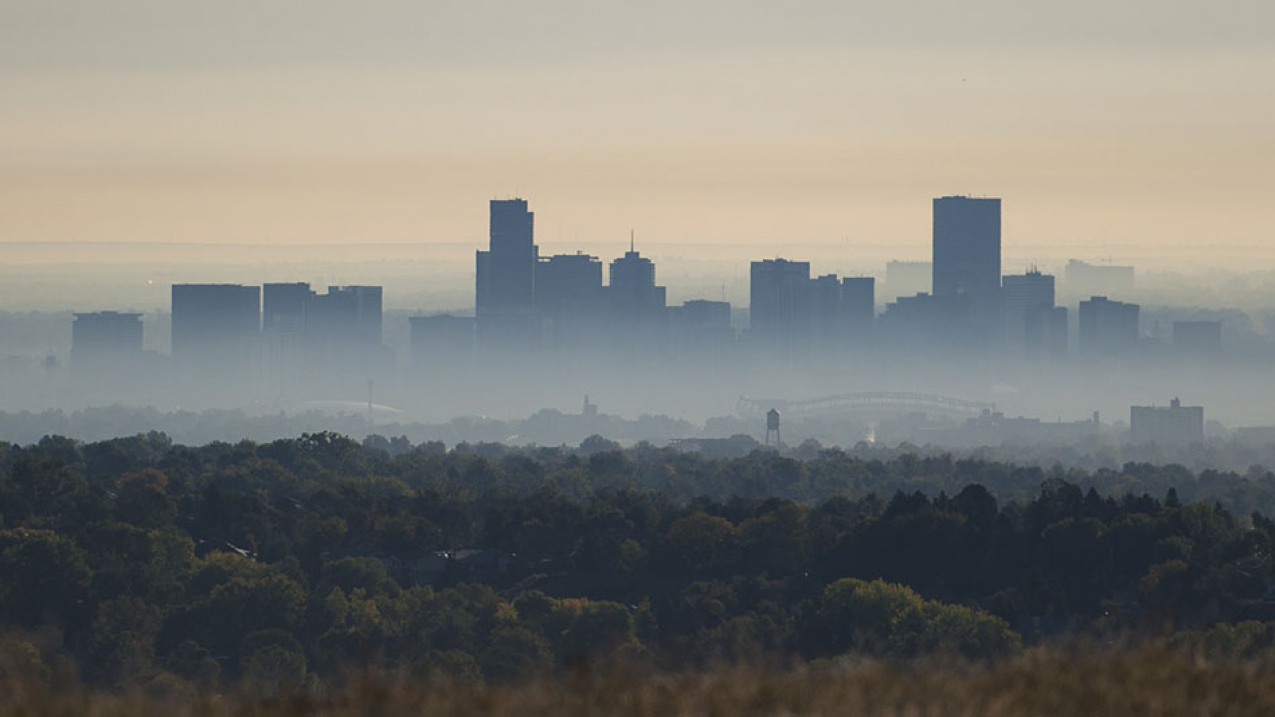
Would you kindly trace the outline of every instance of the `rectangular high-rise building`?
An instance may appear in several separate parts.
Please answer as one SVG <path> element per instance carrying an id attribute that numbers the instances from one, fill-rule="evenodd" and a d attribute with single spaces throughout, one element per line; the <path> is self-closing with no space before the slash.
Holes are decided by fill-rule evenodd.
<path id="1" fill-rule="evenodd" d="M 520 199 L 490 201 L 489 232 L 489 248 L 476 253 L 476 292 L 475 299 L 476 333 L 479 346 L 494 355 L 523 350 L 537 345 L 541 335 L 541 323 L 535 300 L 535 285 L 538 251 L 534 243 L 534 214 L 528 210 L 527 201 Z"/>
<path id="2" fill-rule="evenodd" d="M 551 336 L 556 344 L 573 344 L 586 339 L 600 329 L 605 318 L 605 311 L 602 263 L 595 257 L 584 254 L 565 254 L 540 259 L 536 266 L 536 306 L 543 317 L 549 321 Z"/>
<path id="3" fill-rule="evenodd" d="M 75 314 L 72 328 L 71 361 L 73 365 L 125 365 L 140 358 L 143 350 L 143 326 L 140 313 L 124 313 L 112 311 Z"/>
<path id="4" fill-rule="evenodd" d="M 997 198 L 974 198 L 962 196 L 947 196 L 933 199 L 932 257 L 933 261 L 932 295 L 939 300 L 960 299 L 967 302 L 971 316 L 977 324 L 987 325 L 994 321 L 998 309 L 1001 273 L 1001 200 Z"/>
<path id="5" fill-rule="evenodd" d="M 735 343 L 735 332 L 731 325 L 731 306 L 727 301 L 689 300 L 678 306 L 667 307 L 671 350 L 682 355 L 713 356 L 720 357 Z"/>
<path id="6" fill-rule="evenodd" d="M 265 283 L 262 288 L 263 317 L 262 324 L 262 333 L 285 335 L 299 335 L 303 330 L 306 301 L 314 294 L 308 283 Z"/>
<path id="7" fill-rule="evenodd" d="M 613 321 L 630 324 L 652 324 L 662 320 L 666 307 L 666 288 L 655 284 L 655 264 L 648 258 L 642 257 L 638 251 L 631 249 L 623 257 L 613 260 L 609 267 L 609 281 L 606 291 Z"/>
<path id="8" fill-rule="evenodd" d="M 248 359 L 261 324 L 260 287 L 231 284 L 174 284 L 171 291 L 172 353 L 174 361 L 181 367 L 228 368 L 232 365 L 240 365 Z"/>
<path id="9" fill-rule="evenodd" d="M 490 200 L 489 249 L 477 252 L 476 312 L 480 318 L 488 314 L 512 311 L 527 311 L 533 309 L 535 297 L 535 278 L 538 250 L 534 243 L 534 213 L 530 212 L 526 201 L 522 199 Z"/>
<path id="10" fill-rule="evenodd" d="M 1132 444 L 1188 445 L 1202 442 L 1204 438 L 1204 410 L 1202 406 L 1182 406 L 1179 398 L 1173 398 L 1168 407 L 1148 406 L 1131 406 L 1130 439 Z"/>
<path id="11" fill-rule="evenodd" d="M 1023 355 L 1027 358 L 1036 359 L 1065 360 L 1069 354 L 1069 332 L 1068 311 L 1067 307 L 1037 305 L 1027 309 L 1024 318 Z"/>
<path id="12" fill-rule="evenodd" d="M 336 346 L 347 345 L 380 346 L 382 338 L 382 309 L 383 291 L 381 286 L 329 286 L 326 294 L 316 294 L 307 298 L 305 306 L 305 333 L 307 341 Z"/>
<path id="13" fill-rule="evenodd" d="M 871 277 L 846 277 L 841 280 L 842 287 L 841 296 L 841 306 L 842 324 L 850 333 L 852 341 L 871 332 L 875 316 L 875 279 Z"/>
<path id="14" fill-rule="evenodd" d="M 773 260 L 753 261 L 750 268 L 750 334 L 752 340 L 764 345 L 777 346 L 788 344 L 790 348 L 799 348 L 795 344 L 808 340 L 810 320 L 810 262 L 798 262 L 777 258 Z"/>
<path id="15" fill-rule="evenodd" d="M 1028 334 L 1038 332 L 1041 327 L 1033 326 L 1030 331 L 1027 323 L 1047 321 L 1048 311 L 1055 306 L 1055 277 L 1033 270 L 1021 275 L 1005 275 L 1002 281 L 1002 303 L 1003 339 L 1008 350 L 1012 353 L 1020 354 L 1024 351 Z"/>
<path id="16" fill-rule="evenodd" d="M 1079 351 L 1083 354 L 1114 354 L 1130 352 L 1136 345 L 1139 335 L 1139 305 L 1110 300 L 1102 296 L 1096 296 L 1079 303 L 1078 329 Z"/>

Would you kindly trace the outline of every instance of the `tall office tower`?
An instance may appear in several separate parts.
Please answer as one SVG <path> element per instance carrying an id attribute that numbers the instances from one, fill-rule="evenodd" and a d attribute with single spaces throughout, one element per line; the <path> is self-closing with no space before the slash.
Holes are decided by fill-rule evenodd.
<path id="1" fill-rule="evenodd" d="M 298 335 L 303 331 L 305 306 L 309 298 L 315 294 L 308 283 L 265 283 L 262 288 L 263 315 L 262 330 L 265 334 Z"/>
<path id="2" fill-rule="evenodd" d="M 731 322 L 731 306 L 727 301 L 689 300 L 678 306 L 668 307 L 669 345 L 672 352 L 685 356 L 721 359 L 734 347 L 736 337 Z"/>
<path id="3" fill-rule="evenodd" d="M 842 300 L 841 283 L 836 274 L 827 274 L 808 280 L 805 289 L 805 307 L 804 316 L 800 317 L 809 323 L 810 336 L 820 353 L 835 353 L 837 345 L 841 343 L 843 336 L 841 321 Z"/>
<path id="4" fill-rule="evenodd" d="M 1003 337 L 1006 347 L 1010 352 L 1021 355 L 1025 351 L 1027 334 L 1042 335 L 1042 328 L 1034 325 L 1029 332 L 1028 323 L 1038 324 L 1049 320 L 1046 310 L 1055 307 L 1055 277 L 1033 270 L 1021 275 L 1005 275 L 1002 280 L 1002 303 Z"/>
<path id="5" fill-rule="evenodd" d="M 1038 305 L 1026 310 L 1024 325 L 1023 350 L 1024 356 L 1035 359 L 1042 358 L 1058 361 L 1065 360 L 1069 354 L 1069 332 L 1068 311 L 1067 307 Z"/>
<path id="6" fill-rule="evenodd" d="M 750 268 L 750 339 L 760 345 L 781 349 L 786 353 L 804 350 L 809 337 L 810 296 L 810 262 L 798 262 L 777 258 L 773 260 L 753 261 Z"/>
<path id="7" fill-rule="evenodd" d="M 624 256 L 611 262 L 609 269 L 609 284 L 606 290 L 608 304 L 611 310 L 612 321 L 630 325 L 637 324 L 651 326 L 663 319 L 666 306 L 666 288 L 655 285 L 655 266 L 651 260 L 643 257 L 632 247 Z M 618 329 L 624 331 L 622 324 Z"/>
<path id="8" fill-rule="evenodd" d="M 539 253 L 534 243 L 534 213 L 527 210 L 527 202 L 522 199 L 490 200 L 489 250 L 477 252 L 476 311 L 480 318 L 491 313 L 529 310 L 534 306 L 536 261 Z"/>
<path id="9" fill-rule="evenodd" d="M 306 305 L 315 294 L 308 283 L 265 283 L 262 287 L 262 364 L 270 391 L 286 393 L 303 380 L 303 370 L 309 367 L 307 348 L 304 335 Z"/>
<path id="10" fill-rule="evenodd" d="M 538 260 L 536 267 L 536 306 L 544 317 L 549 320 L 551 336 L 557 344 L 578 344 L 597 332 L 605 321 L 605 313 L 602 264 L 596 257 L 583 254 L 556 255 Z"/>
<path id="11" fill-rule="evenodd" d="M 875 279 L 871 277 L 844 277 L 841 282 L 841 320 L 848 339 L 853 344 L 860 344 L 870 339 L 875 317 Z"/>
<path id="12" fill-rule="evenodd" d="M 935 298 L 944 301 L 960 300 L 965 303 L 978 339 L 987 339 L 994 330 L 998 313 L 1001 270 L 1001 200 L 997 198 L 973 198 L 961 196 L 947 196 L 933 199 L 933 228 L 932 241 L 933 263 L 932 293 Z"/>
<path id="13" fill-rule="evenodd" d="M 141 358 L 143 347 L 143 327 L 140 313 L 123 313 L 112 311 L 75 314 L 72 329 L 71 361 L 74 366 L 116 366 L 125 367 Z"/>
<path id="14" fill-rule="evenodd" d="M 382 304 L 383 292 L 381 286 L 329 286 L 326 294 L 314 294 L 306 298 L 304 317 L 306 340 L 336 347 L 347 346 L 380 346 L 382 341 Z"/>
<path id="15" fill-rule="evenodd" d="M 1113 301 L 1101 296 L 1096 296 L 1079 303 L 1078 329 L 1079 351 L 1084 354 L 1115 354 L 1129 352 L 1136 346 L 1139 334 L 1138 326 L 1139 306 L 1135 304 Z"/>
<path id="16" fill-rule="evenodd" d="M 245 369 L 255 347 L 254 343 L 261 329 L 260 287 L 229 284 L 173 284 L 171 292 L 172 356 L 178 370 L 210 370 L 222 373 L 231 373 Z"/>
<path id="17" fill-rule="evenodd" d="M 478 251 L 476 257 L 476 295 L 475 300 L 477 335 L 481 347 L 498 350 L 524 349 L 538 342 L 540 334 L 539 317 L 535 309 L 535 279 L 538 250 L 534 243 L 534 214 L 527 209 L 527 201 L 520 199 L 490 201 L 489 249 Z"/>

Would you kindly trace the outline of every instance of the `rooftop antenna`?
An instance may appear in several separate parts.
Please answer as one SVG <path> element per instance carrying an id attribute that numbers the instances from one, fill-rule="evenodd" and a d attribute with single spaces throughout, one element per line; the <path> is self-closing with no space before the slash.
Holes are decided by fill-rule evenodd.
<path id="1" fill-rule="evenodd" d="M 635 251 L 635 244 L 634 235 L 635 233 L 633 228 L 631 228 L 630 243 L 630 251 L 631 253 Z"/>

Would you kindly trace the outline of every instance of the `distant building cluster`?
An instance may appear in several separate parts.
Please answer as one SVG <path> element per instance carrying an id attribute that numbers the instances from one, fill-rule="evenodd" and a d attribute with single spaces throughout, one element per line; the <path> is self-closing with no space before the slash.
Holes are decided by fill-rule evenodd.
<path id="1" fill-rule="evenodd" d="M 814 272 L 810 262 L 778 257 L 750 262 L 749 305 L 745 311 L 705 297 L 670 306 L 651 259 L 642 255 L 631 235 L 627 252 L 608 263 L 583 253 L 542 256 L 535 242 L 535 216 L 524 199 L 491 200 L 488 246 L 476 252 L 473 312 L 410 317 L 411 369 L 436 375 L 489 360 L 523 361 L 533 353 L 581 363 L 591 359 L 663 362 L 697 359 L 715 362 L 741 356 L 781 361 L 834 363 L 847 358 L 924 354 L 1000 357 L 1032 362 L 1060 361 L 1074 355 L 1093 357 L 1137 356 L 1153 342 L 1140 331 L 1139 305 L 1127 301 L 1134 285 L 1133 268 L 1070 262 L 1063 273 L 1067 296 L 1077 296 L 1074 313 L 1061 303 L 1054 276 L 1032 269 L 1020 274 L 1002 274 L 1001 199 L 948 196 L 933 199 L 931 262 L 889 261 L 881 288 L 873 277 Z M 173 284 L 171 296 L 171 361 L 176 384 L 207 379 L 282 396 L 291 387 L 322 388 L 324 394 L 350 396 L 352 388 L 403 369 L 383 340 L 383 292 L 380 286 L 329 286 L 321 293 L 306 283 L 266 283 L 258 287 L 233 284 Z M 86 372 L 110 366 L 161 366 L 160 356 L 143 351 L 141 314 L 107 311 L 74 315 L 71 364 Z M 1170 346 L 1182 356 L 1208 356 L 1220 352 L 1223 332 L 1219 321 L 1174 321 Z"/>
<path id="2" fill-rule="evenodd" d="M 1073 354 L 1100 357 L 1137 353 L 1146 343 L 1139 330 L 1139 305 L 1116 299 L 1133 290 L 1133 267 L 1099 266 L 1073 260 L 1066 267 L 1065 281 L 1071 292 L 1084 291 L 1074 315 L 1059 303 L 1055 277 L 1033 269 L 1021 274 L 1002 275 L 1001 199 L 949 196 L 933 199 L 932 262 L 890 261 L 885 268 L 884 311 L 878 311 L 878 287 L 874 277 L 812 273 L 810 262 L 781 258 L 758 260 L 750 264 L 747 324 L 735 325 L 729 303 L 702 299 L 667 306 L 665 288 L 656 283 L 656 266 L 633 247 L 605 268 L 599 258 L 580 253 L 541 257 L 534 236 L 534 215 L 523 198 L 491 201 L 489 247 L 477 252 L 474 317 L 445 314 L 412 318 L 412 356 L 418 366 L 442 367 L 459 360 L 555 348 L 578 354 L 611 349 L 634 355 L 649 353 L 668 357 L 736 351 L 777 359 L 829 359 L 870 350 L 945 350 L 987 352 L 1030 361 L 1062 360 Z M 1187 355 L 1208 353 L 1220 345 L 1220 321 L 1175 322 L 1173 345 Z"/>

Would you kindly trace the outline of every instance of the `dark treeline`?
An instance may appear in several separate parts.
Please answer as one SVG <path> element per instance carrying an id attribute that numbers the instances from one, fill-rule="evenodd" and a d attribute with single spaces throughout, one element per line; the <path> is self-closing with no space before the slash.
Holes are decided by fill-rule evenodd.
<path id="1" fill-rule="evenodd" d="M 51 437 L 31 446 L 0 445 L 0 669 L 46 675 L 70 671 L 102 685 L 188 683 L 217 688 L 245 679 L 270 686 L 318 681 L 357 666 L 466 679 L 500 679 L 589 663 L 632 660 L 685 668 L 717 660 L 778 661 L 831 658 L 850 653 L 902 657 L 935 652 L 990 659 L 1060 635 L 1178 640 L 1225 653 L 1264 650 L 1275 640 L 1274 524 L 1266 518 L 1275 475 L 1191 474 L 1181 467 L 1139 465 L 1088 474 L 947 457 L 864 460 L 830 449 L 801 460 L 759 450 L 745 458 L 720 459 L 646 446 L 625 450 L 598 438 L 573 449 L 510 449 L 496 444 L 444 446 L 372 437 L 362 444 L 331 433 L 272 442 L 178 446 L 159 433 L 89 444 Z"/>

